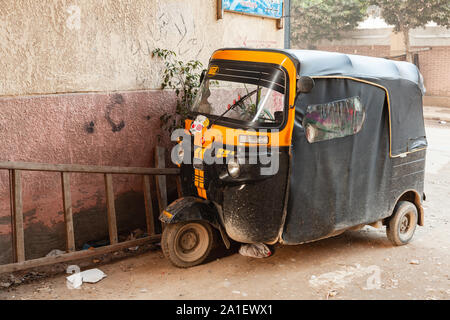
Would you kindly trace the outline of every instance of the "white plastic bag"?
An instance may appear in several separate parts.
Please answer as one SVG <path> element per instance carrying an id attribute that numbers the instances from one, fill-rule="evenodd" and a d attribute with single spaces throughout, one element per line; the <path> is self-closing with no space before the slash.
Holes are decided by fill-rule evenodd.
<path id="1" fill-rule="evenodd" d="M 54 249 L 50 251 L 46 256 L 47 257 L 56 256 L 61 255 L 66 253 L 67 252 L 58 249 Z"/>
<path id="2" fill-rule="evenodd" d="M 83 282 L 91 283 L 95 283 L 101 280 L 105 277 L 106 277 L 106 274 L 99 269 L 95 268 L 93 269 L 86 270 L 82 272 L 81 273 Z"/>
<path id="3" fill-rule="evenodd" d="M 254 244 L 242 244 L 239 250 L 239 253 L 244 256 L 247 256 L 257 258 L 262 258 L 269 257 L 272 253 L 268 247 L 265 244 L 261 243 L 256 243 Z"/>
<path id="4" fill-rule="evenodd" d="M 105 277 L 106 277 L 106 274 L 101 271 L 100 269 L 95 268 L 93 269 L 86 270 L 82 272 L 77 272 L 73 274 L 70 276 L 66 277 L 68 283 L 68 287 L 71 289 L 75 289 L 80 288 L 83 282 L 91 283 L 95 283 L 101 280 Z"/>

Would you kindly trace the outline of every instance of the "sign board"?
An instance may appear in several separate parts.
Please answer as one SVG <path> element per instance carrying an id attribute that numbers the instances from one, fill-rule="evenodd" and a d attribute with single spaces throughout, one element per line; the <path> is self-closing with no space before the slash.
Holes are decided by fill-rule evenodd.
<path id="1" fill-rule="evenodd" d="M 283 0 L 218 0 L 222 2 L 222 10 L 235 12 L 254 15 L 278 19 L 282 19 L 283 9 Z"/>

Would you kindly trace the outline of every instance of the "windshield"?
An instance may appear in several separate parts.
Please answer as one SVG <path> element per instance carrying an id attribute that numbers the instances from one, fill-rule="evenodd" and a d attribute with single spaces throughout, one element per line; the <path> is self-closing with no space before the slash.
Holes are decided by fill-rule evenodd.
<path id="1" fill-rule="evenodd" d="M 212 62 L 207 75 L 201 85 L 192 107 L 191 111 L 208 115 L 212 115 L 211 120 L 213 121 L 219 118 L 226 120 L 230 119 L 243 121 L 251 125 L 280 125 L 283 119 L 285 83 L 284 72 L 271 66 L 249 66 L 235 65 L 229 63 L 213 64 Z"/>

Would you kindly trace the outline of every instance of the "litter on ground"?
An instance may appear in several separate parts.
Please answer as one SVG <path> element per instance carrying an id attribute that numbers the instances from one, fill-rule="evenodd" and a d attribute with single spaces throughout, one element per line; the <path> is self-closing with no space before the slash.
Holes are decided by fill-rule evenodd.
<path id="1" fill-rule="evenodd" d="M 239 250 L 239 253 L 244 256 L 247 256 L 257 258 L 262 258 L 269 257 L 272 253 L 268 247 L 265 244 L 261 243 L 257 243 L 255 244 L 242 244 Z"/>
<path id="2" fill-rule="evenodd" d="M 106 274 L 101 271 L 100 269 L 95 268 L 93 269 L 86 270 L 82 272 L 75 273 L 67 277 L 66 276 L 67 281 L 71 288 L 79 288 L 82 284 L 83 282 L 90 283 L 95 283 L 101 280 L 105 277 L 106 277 Z"/>

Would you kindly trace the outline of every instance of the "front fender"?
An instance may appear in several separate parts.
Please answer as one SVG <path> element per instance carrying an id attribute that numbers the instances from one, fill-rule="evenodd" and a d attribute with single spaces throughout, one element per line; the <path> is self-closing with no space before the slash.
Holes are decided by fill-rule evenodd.
<path id="1" fill-rule="evenodd" d="M 185 221 L 204 220 L 208 222 L 213 226 L 218 229 L 220 229 L 220 226 L 218 218 L 218 213 L 216 207 L 209 201 L 194 197 L 182 197 L 171 203 L 161 214 L 159 218 L 161 222 L 169 224 L 181 222 Z"/>

